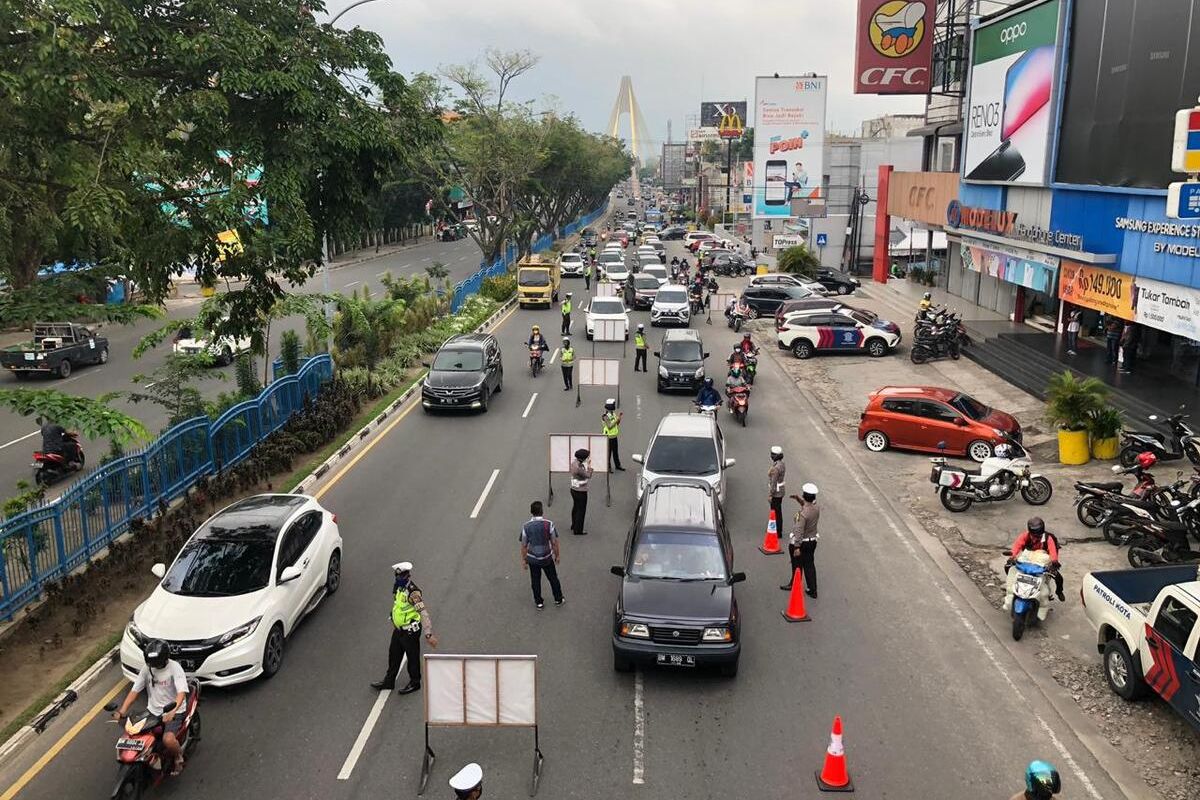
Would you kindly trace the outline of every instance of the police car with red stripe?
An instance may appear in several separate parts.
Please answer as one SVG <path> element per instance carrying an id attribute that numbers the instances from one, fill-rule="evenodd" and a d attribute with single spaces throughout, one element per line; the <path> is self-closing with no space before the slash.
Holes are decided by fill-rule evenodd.
<path id="1" fill-rule="evenodd" d="M 898 324 L 877 317 L 871 312 L 842 305 L 831 308 L 803 308 L 786 313 L 776 327 L 779 348 L 790 350 L 797 358 L 806 359 L 821 351 L 840 352 L 865 352 L 873 357 L 881 357 L 889 353 L 900 343 L 902 336 Z"/>

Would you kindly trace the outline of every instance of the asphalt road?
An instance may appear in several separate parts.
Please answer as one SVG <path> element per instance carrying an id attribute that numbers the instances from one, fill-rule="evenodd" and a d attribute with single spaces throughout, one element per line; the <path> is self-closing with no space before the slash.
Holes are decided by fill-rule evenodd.
<path id="1" fill-rule="evenodd" d="M 139 339 L 163 325 L 162 320 L 144 320 L 129 326 L 107 326 L 103 332 L 110 342 L 110 359 L 106 365 L 81 367 L 68 379 L 36 379 L 21 383 L 12 375 L 0 375 L 0 385 L 8 387 L 53 388 L 72 394 L 96 397 L 105 393 L 132 391 L 153 379 L 134 385 L 135 375 L 147 375 L 162 364 L 170 350 L 169 342 L 138 359 L 133 358 L 132 351 Z M 368 285 L 376 296 L 383 290 L 379 277 L 387 271 L 396 277 L 421 273 L 435 261 L 442 261 L 450 272 L 452 283 L 465 278 L 478 269 L 480 257 L 477 245 L 470 238 L 448 243 L 430 241 L 374 259 L 340 267 L 335 262 L 330 274 L 330 292 L 349 293 Z M 15 493 L 17 480 L 31 480 L 30 454 L 41 445 L 34 422 L 0 408 L 0 497 Z M 168 416 L 161 407 L 150 403 L 135 404 L 119 399 L 113 405 L 139 419 L 154 435 L 164 427 Z M 213 374 L 222 377 L 198 382 L 197 387 L 208 397 L 235 390 L 232 366 L 212 369 Z M 198 311 L 201 298 L 168 301 L 168 319 L 189 318 Z M 278 354 L 279 337 L 284 330 L 293 329 L 304 335 L 303 319 L 297 318 L 273 326 L 269 351 L 273 360 Z M 108 449 L 107 441 L 90 441 L 83 444 L 90 463 L 96 463 Z M 323 276 L 319 272 L 299 291 L 320 292 L 324 290 Z M 264 359 L 256 357 L 256 367 L 261 380 Z M 51 490 L 57 491 L 69 484 L 62 482 Z"/>
<path id="2" fill-rule="evenodd" d="M 283 670 L 273 680 L 204 695 L 205 739 L 180 780 L 160 791 L 163 797 L 377 798 L 415 795 L 424 737 L 421 696 L 388 696 L 356 762 L 346 761 L 380 695 L 367 687 L 385 669 L 392 562 L 413 560 L 445 653 L 536 653 L 539 658 L 538 699 L 545 767 L 540 798 L 820 797 L 815 784 L 834 714 L 843 715 L 849 766 L 860 797 L 934 800 L 1009 796 L 1019 788 L 1024 765 L 1034 757 L 1048 758 L 1062 770 L 1069 798 L 1115 798 L 1123 796 L 922 547 L 878 490 L 854 469 L 854 459 L 768 357 L 762 360 L 746 430 L 721 417 L 730 454 L 739 460 L 730 472 L 727 511 L 739 568 L 749 575 L 738 587 L 744 643 L 740 674 L 732 680 L 701 672 L 650 670 L 631 675 L 612 671 L 609 622 L 618 581 L 607 568 L 619 560 L 635 504 L 632 452 L 641 451 L 664 412 L 688 410 L 689 397 L 656 395 L 653 375 L 633 374 L 631 350 L 622 363 L 622 454 L 630 471 L 613 475 L 611 507 L 604 507 L 602 479 L 594 481 L 586 537 L 565 536 L 560 570 L 567 603 L 535 610 L 518 554 L 517 533 L 532 499 L 545 499 L 548 432 L 597 432 L 606 389 L 584 389 L 581 407 L 563 390 L 556 367 L 530 378 L 522 343 L 534 321 L 557 330 L 557 311 L 516 311 L 498 330 L 504 352 L 505 384 L 486 415 L 433 417 L 406 411 L 346 471 L 336 470 L 317 492 L 338 517 L 345 544 L 342 591 L 304 623 L 289 642 Z M 2 787 L 43 758 L 19 793 L 0 794 L 0 800 L 97 796 L 112 789 L 114 728 L 86 715 L 120 679 L 114 669 L 37 743 L 0 773 Z M 768 449 L 776 443 L 787 452 L 790 491 L 811 480 L 821 487 L 820 599 L 808 603 L 813 621 L 790 626 L 783 619 L 785 560 L 757 553 L 765 522 Z M 485 770 L 485 797 L 521 797 L 527 792 L 533 736 L 525 730 L 433 730 L 430 740 L 439 757 L 427 797 L 446 797 L 446 779 L 465 762 L 478 761 Z M 716 370 L 735 336 L 717 323 L 699 326 Z M 565 532 L 569 508 L 564 475 L 559 477 L 551 516 Z M 620 357 L 621 344 L 597 344 L 597 354 Z"/>

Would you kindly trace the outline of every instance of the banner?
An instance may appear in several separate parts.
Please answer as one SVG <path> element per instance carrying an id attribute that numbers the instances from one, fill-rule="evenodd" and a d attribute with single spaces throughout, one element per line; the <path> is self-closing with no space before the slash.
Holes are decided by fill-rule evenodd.
<path id="1" fill-rule="evenodd" d="M 699 127 L 689 129 L 687 135 L 687 142 L 719 141 L 720 137 L 716 127 Z"/>
<path id="2" fill-rule="evenodd" d="M 756 81 L 754 155 L 754 217 L 761 219 L 785 219 L 790 216 L 792 199 L 819 199 L 823 197 L 823 156 L 827 77 L 757 77 Z"/>
<path id="3" fill-rule="evenodd" d="M 1192 288 L 1139 277 L 1135 283 L 1136 292 L 1135 301 L 1136 323 L 1185 337 L 1200 342 L 1200 291 Z"/>
<path id="4" fill-rule="evenodd" d="M 855 57 L 855 93 L 870 94 L 926 94 L 932 85 L 930 72 L 934 34 L 933 30 L 936 1 L 914 2 L 907 0 L 859 0 Z"/>
<path id="5" fill-rule="evenodd" d="M 1064 302 L 1080 306 L 1128 320 L 1135 320 L 1134 303 L 1135 292 L 1133 275 L 1082 264 L 1064 259 L 1060 264 L 1059 285 L 1059 297 Z"/>
<path id="6" fill-rule="evenodd" d="M 732 128 L 742 130 L 746 127 L 747 111 L 747 101 L 706 101 L 701 104 L 699 126 L 703 128 L 725 129 Z"/>
<path id="7" fill-rule="evenodd" d="M 1044 293 L 1049 293 L 1059 264 L 1057 257 L 986 242 L 964 238 L 961 243 L 961 255 L 964 266 L 973 271 Z"/>
<path id="8" fill-rule="evenodd" d="M 1057 72 L 1059 0 L 1048 0 L 1040 4 L 995 20 L 975 30 L 971 53 L 970 90 L 964 142 L 963 165 L 964 181 L 1042 185 L 1046 182 Z"/>

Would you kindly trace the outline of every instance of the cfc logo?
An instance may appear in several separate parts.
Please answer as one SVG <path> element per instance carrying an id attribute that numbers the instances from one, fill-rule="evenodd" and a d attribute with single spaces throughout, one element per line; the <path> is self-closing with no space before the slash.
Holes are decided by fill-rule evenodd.
<path id="1" fill-rule="evenodd" d="M 878 6 L 871 18 L 868 28 L 868 35 L 873 48 L 881 55 L 892 58 L 901 58 L 916 49 L 926 34 L 924 17 L 926 12 L 926 5 L 922 2 L 909 2 L 905 0 L 889 0 Z"/>

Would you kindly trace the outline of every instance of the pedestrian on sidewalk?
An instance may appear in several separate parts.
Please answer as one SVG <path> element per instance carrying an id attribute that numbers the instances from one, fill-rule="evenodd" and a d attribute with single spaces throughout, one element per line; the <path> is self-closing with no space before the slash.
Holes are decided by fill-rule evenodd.
<path id="1" fill-rule="evenodd" d="M 1140 330 L 1135 323 L 1130 322 L 1126 324 L 1120 340 L 1121 366 L 1120 373 L 1129 374 L 1134 371 L 1137 357 L 1137 350 L 1140 340 Z"/>
<path id="2" fill-rule="evenodd" d="M 574 457 L 570 470 L 570 489 L 572 498 L 571 527 L 573 535 L 586 535 L 585 524 L 585 519 L 588 500 L 589 482 L 593 475 L 593 469 L 590 462 L 590 451 L 586 449 L 580 449 L 575 452 Z"/>
<path id="3" fill-rule="evenodd" d="M 644 324 L 639 323 L 634 336 L 635 352 L 635 363 L 634 368 L 635 372 L 640 371 L 647 372 L 647 343 L 644 328 Z"/>
<path id="4" fill-rule="evenodd" d="M 544 606 L 541 575 L 545 573 L 550 585 L 556 605 L 561 606 L 564 600 L 556 568 L 560 560 L 560 547 L 558 533 L 553 522 L 543 517 L 543 504 L 539 501 L 532 501 L 530 508 L 532 518 L 523 525 L 519 539 L 521 547 L 520 551 L 523 567 L 530 573 L 531 585 L 535 606 L 541 610 Z"/>
<path id="5" fill-rule="evenodd" d="M 782 503 L 785 494 L 785 484 L 786 466 L 784 460 L 783 449 L 779 446 L 773 446 L 770 450 L 771 465 L 768 472 L 769 494 L 769 509 L 774 512 L 776 525 L 778 531 L 783 524 Z"/>
<path id="6" fill-rule="evenodd" d="M 608 398 L 605 404 L 605 411 L 602 415 L 602 433 L 607 437 L 608 465 L 611 470 L 615 466 L 615 471 L 625 471 L 620 463 L 618 443 L 620 424 L 623 418 L 623 413 L 616 410 L 616 399 Z"/>
<path id="7" fill-rule="evenodd" d="M 564 336 L 570 333 L 571 321 L 570 317 L 572 310 L 572 293 L 567 292 L 561 305 L 562 325 L 561 332 Z"/>
<path id="8" fill-rule="evenodd" d="M 813 599 L 817 599 L 817 577 L 815 567 L 815 550 L 819 539 L 818 526 L 820 511 L 816 503 L 818 488 L 814 483 L 805 483 L 802 487 L 802 496 L 791 495 L 792 499 L 800 503 L 801 507 L 794 517 L 794 523 L 789 535 L 788 550 L 791 562 L 788 583 L 779 587 L 784 590 L 791 590 L 796 569 L 801 569 L 806 593 Z"/>
<path id="9" fill-rule="evenodd" d="M 564 391 L 570 391 L 573 387 L 573 371 L 575 359 L 575 354 L 569 338 L 564 336 L 562 343 L 562 348 L 560 352 L 560 362 L 564 386 Z"/>
<path id="10" fill-rule="evenodd" d="M 1123 332 L 1124 323 L 1119 317 L 1112 315 L 1107 315 L 1104 326 L 1106 345 L 1106 364 L 1113 365 L 1117 364 L 1121 337 Z"/>
<path id="11" fill-rule="evenodd" d="M 383 679 L 370 685 L 374 690 L 393 690 L 403 660 L 406 660 L 409 683 L 399 690 L 399 694 L 409 694 L 421 689 L 421 674 L 420 641 L 424 630 L 424 638 L 436 649 L 438 640 L 433 633 L 431 619 L 424 603 L 421 591 L 411 579 L 413 567 L 412 562 L 401 562 L 394 565 L 393 604 L 391 614 L 393 629 L 389 647 L 387 671 Z"/>
<path id="12" fill-rule="evenodd" d="M 1081 311 L 1076 309 L 1069 312 L 1066 328 L 1067 349 L 1068 355 L 1073 356 L 1077 354 L 1076 349 L 1078 336 L 1081 326 Z"/>

